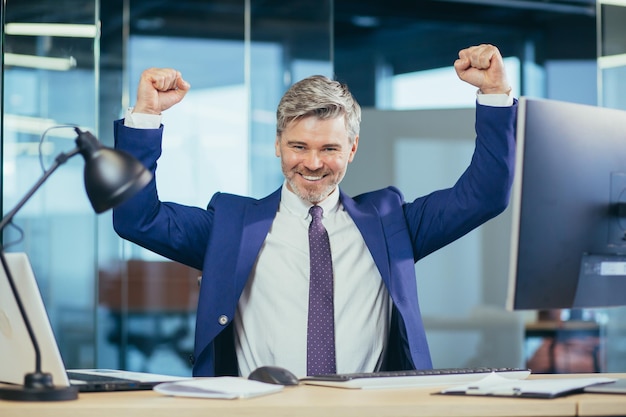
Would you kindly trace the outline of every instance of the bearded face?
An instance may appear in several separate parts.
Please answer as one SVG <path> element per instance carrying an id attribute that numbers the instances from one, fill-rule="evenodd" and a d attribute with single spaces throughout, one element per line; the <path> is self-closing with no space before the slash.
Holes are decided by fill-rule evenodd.
<path id="1" fill-rule="evenodd" d="M 319 203 L 331 194 L 337 187 L 345 175 L 348 165 L 353 159 L 358 146 L 358 136 L 351 144 L 343 117 L 339 117 L 331 119 L 319 119 L 313 115 L 290 123 L 276 140 L 276 156 L 281 157 L 281 166 L 289 189 L 301 198 L 313 204 Z"/>

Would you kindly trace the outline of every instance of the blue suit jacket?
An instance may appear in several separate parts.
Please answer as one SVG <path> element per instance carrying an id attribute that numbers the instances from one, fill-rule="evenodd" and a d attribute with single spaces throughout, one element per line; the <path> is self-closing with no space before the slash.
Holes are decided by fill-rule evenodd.
<path id="1" fill-rule="evenodd" d="M 508 203 L 514 168 L 516 102 L 513 107 L 498 108 L 478 105 L 476 115 L 476 147 L 471 164 L 452 188 L 436 191 L 407 204 L 397 188 L 391 187 L 363 194 L 352 198 L 341 192 L 341 202 L 361 232 L 393 301 L 392 322 L 382 369 L 426 369 L 432 366 L 418 303 L 414 263 L 428 254 L 455 240 L 504 210 Z M 130 200 L 113 211 L 114 228 L 120 236 L 171 259 L 201 270 L 203 275 L 197 311 L 193 374 L 197 376 L 234 375 L 238 373 L 233 337 L 232 323 L 237 303 L 280 204 L 280 189 L 263 199 L 257 199 L 216 192 L 206 209 L 159 201 L 154 179 L 146 188 Z M 154 172 L 161 152 L 162 128 L 143 130 L 126 128 L 120 120 L 115 123 L 116 148 L 130 152 Z"/>

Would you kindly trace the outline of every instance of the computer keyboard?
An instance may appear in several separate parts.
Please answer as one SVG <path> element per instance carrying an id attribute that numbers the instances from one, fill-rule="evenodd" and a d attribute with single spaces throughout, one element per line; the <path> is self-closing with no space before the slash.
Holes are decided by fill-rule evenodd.
<path id="1" fill-rule="evenodd" d="M 301 384 L 318 385 L 357 389 L 387 388 L 445 386 L 470 383 L 479 380 L 492 373 L 496 373 L 500 376 L 515 379 L 526 379 L 532 371 L 524 368 L 500 368 L 482 367 L 480 368 L 455 368 L 420 370 L 392 371 L 365 373 L 354 373 L 308 376 L 300 379 Z"/>

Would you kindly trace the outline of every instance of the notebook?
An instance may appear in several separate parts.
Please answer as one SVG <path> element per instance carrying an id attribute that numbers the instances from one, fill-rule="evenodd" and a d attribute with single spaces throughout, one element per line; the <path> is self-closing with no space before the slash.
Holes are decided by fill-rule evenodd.
<path id="1" fill-rule="evenodd" d="M 583 390 L 587 393 L 613 394 L 619 394 L 626 395 L 626 379 L 622 378 L 615 381 L 604 384 L 595 385 L 587 387 Z"/>
<path id="2" fill-rule="evenodd" d="M 515 380 L 503 377 L 493 373 L 480 380 L 464 385 L 453 386 L 440 391 L 439 394 L 478 396 L 513 397 L 548 398 L 555 398 L 571 394 L 580 393 L 590 388 L 599 384 L 603 385 L 614 382 L 615 378 L 604 377 L 600 376 L 551 378 L 545 379 L 537 379 Z"/>
<path id="3" fill-rule="evenodd" d="M 151 389 L 159 383 L 182 380 L 187 378 L 140 372 L 131 372 L 106 369 L 66 370 L 43 303 L 29 259 L 25 253 L 16 252 L 4 254 L 10 271 L 39 345 L 42 371 L 52 374 L 54 384 L 58 386 L 75 385 L 79 391 L 110 391 Z M 2 361 L 0 368 L 0 382 L 20 385 L 24 384 L 24 375 L 35 370 L 35 355 L 29 335 L 3 268 L 0 268 L 0 357 Z"/>

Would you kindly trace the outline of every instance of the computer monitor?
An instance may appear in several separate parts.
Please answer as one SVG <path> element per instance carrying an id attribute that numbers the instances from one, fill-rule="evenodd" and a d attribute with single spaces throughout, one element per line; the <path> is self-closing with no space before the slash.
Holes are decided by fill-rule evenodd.
<path id="1" fill-rule="evenodd" d="M 508 308 L 516 310 L 572 309 L 626 305 L 626 111 L 558 101 L 521 97 L 518 111 L 516 175 L 512 195 L 512 224 Z"/>

